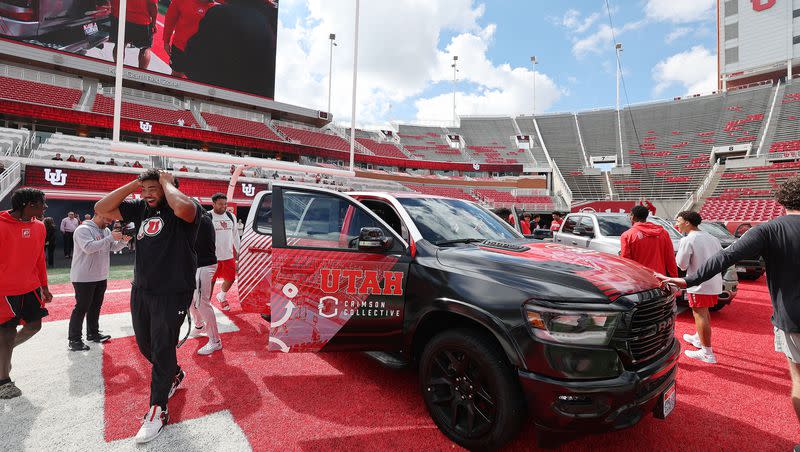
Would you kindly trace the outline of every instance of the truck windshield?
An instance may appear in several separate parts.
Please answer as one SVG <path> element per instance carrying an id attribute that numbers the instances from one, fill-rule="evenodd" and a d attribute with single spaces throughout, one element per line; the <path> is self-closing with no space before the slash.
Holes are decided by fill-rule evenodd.
<path id="1" fill-rule="evenodd" d="M 620 216 L 610 216 L 606 217 L 602 216 L 598 216 L 597 218 L 600 230 L 603 236 L 618 237 L 620 236 L 631 227 L 631 222 L 628 216 L 618 215 Z"/>
<path id="2" fill-rule="evenodd" d="M 722 240 L 731 240 L 735 238 L 725 227 L 721 225 L 716 223 L 711 223 L 703 222 L 697 227 L 701 230 L 710 234 L 716 238 Z"/>
<path id="3" fill-rule="evenodd" d="M 512 240 L 522 238 L 521 234 L 483 208 L 467 201 L 442 198 L 399 198 L 399 202 L 406 210 L 425 240 L 435 244 L 446 242 L 452 242 L 469 239 Z"/>

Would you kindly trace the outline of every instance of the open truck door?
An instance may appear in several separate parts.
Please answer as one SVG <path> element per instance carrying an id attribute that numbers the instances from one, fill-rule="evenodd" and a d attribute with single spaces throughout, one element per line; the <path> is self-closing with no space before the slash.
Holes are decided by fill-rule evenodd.
<path id="1" fill-rule="evenodd" d="M 251 217 L 255 219 L 253 233 L 270 236 L 269 265 L 262 266 L 261 273 L 267 275 L 258 296 L 269 294 L 269 311 L 271 315 L 269 350 L 288 352 L 363 350 L 398 350 L 401 346 L 405 293 L 410 258 L 408 245 L 395 231 L 366 207 L 347 195 L 324 189 L 276 184 L 270 194 L 262 197 Z M 251 246 L 250 253 L 260 252 Z"/>

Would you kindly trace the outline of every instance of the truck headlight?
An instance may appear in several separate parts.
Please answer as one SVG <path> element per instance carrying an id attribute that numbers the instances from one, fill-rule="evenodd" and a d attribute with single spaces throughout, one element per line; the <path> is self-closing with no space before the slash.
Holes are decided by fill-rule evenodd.
<path id="1" fill-rule="evenodd" d="M 525 310 L 527 323 L 535 337 L 546 341 L 565 344 L 584 345 L 603 345 L 608 344 L 617 322 L 618 314 L 613 312 L 570 311 L 543 307 L 533 304 L 527 304 Z"/>

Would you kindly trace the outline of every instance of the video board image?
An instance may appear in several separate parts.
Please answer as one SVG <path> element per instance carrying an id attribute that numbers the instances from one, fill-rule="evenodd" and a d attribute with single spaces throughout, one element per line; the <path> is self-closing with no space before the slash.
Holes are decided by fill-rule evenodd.
<path id="1" fill-rule="evenodd" d="M 125 27 L 125 66 L 269 98 L 274 98 L 276 41 L 278 10 L 278 0 L 127 0 Z M 116 55 L 117 30 L 120 14 L 119 0 L 0 0 L 0 38 L 16 40 L 62 52 L 67 52 L 114 63 Z"/>

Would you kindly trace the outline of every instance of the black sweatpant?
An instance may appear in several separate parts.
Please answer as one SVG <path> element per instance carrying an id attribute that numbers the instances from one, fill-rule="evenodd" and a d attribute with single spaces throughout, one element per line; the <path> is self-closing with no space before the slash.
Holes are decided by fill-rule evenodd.
<path id="1" fill-rule="evenodd" d="M 85 317 L 87 326 L 87 338 L 99 336 L 99 318 L 107 286 L 107 280 L 93 282 L 72 282 L 75 293 L 76 302 L 71 315 L 69 325 L 69 335 L 68 339 L 71 341 L 80 341 L 83 322 Z"/>
<path id="2" fill-rule="evenodd" d="M 51 243 L 45 246 L 46 251 L 47 263 L 48 267 L 53 267 L 54 265 L 54 254 L 56 247 L 55 243 Z"/>
<path id="3" fill-rule="evenodd" d="M 180 327 L 184 321 L 187 310 L 191 303 L 193 292 L 174 294 L 156 294 L 132 287 L 131 294 L 131 307 L 132 321 L 137 344 L 142 354 L 152 365 L 151 379 L 150 406 L 158 405 L 166 411 L 169 392 L 175 376 L 180 369 L 177 363 L 176 348 L 178 341 Z"/>
<path id="4" fill-rule="evenodd" d="M 63 232 L 64 242 L 64 257 L 71 257 L 73 252 L 74 245 L 73 236 L 73 232 Z"/>

